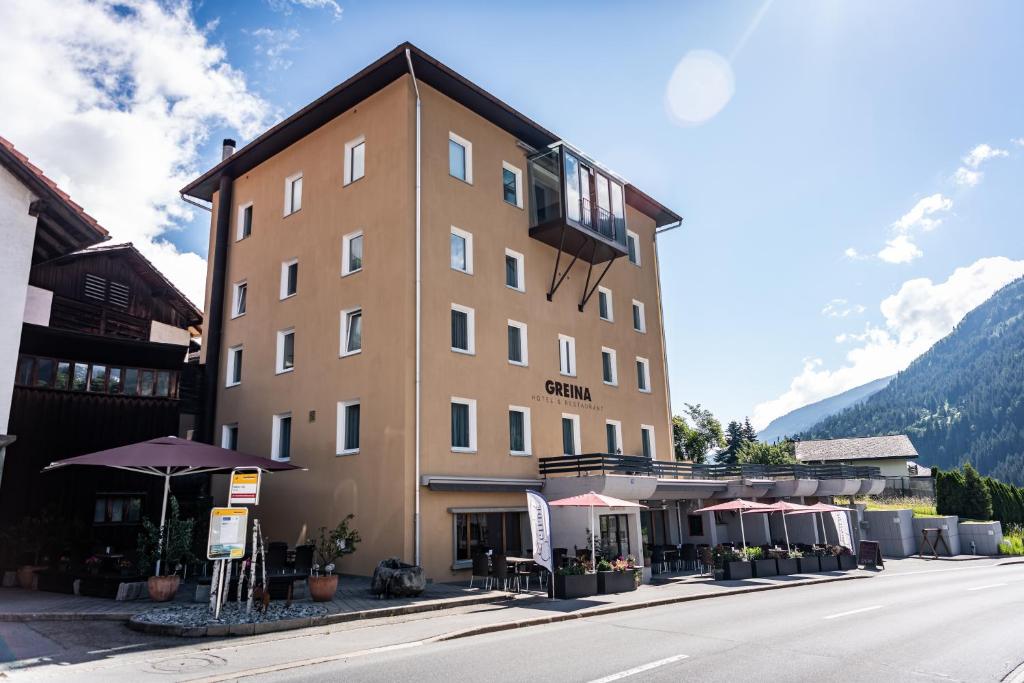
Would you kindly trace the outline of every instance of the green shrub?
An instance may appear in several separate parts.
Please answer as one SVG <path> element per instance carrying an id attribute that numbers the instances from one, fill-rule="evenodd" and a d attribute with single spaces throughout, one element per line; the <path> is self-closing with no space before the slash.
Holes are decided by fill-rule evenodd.
<path id="1" fill-rule="evenodd" d="M 750 547 L 746 547 L 743 552 L 744 552 L 747 561 L 754 561 L 762 559 L 763 553 L 762 548 L 755 546 Z"/>

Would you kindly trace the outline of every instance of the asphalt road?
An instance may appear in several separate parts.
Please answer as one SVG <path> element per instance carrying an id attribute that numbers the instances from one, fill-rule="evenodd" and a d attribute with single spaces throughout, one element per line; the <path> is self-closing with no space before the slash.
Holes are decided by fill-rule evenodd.
<path id="1" fill-rule="evenodd" d="M 466 628 L 506 621 L 527 610 L 485 605 L 437 614 L 358 622 L 257 637 L 199 641 L 144 636 L 113 622 L 42 622 L 0 625 L 0 635 L 21 657 L 5 673 L 11 680 L 138 681 L 186 681 L 211 683 L 241 679 L 260 681 L 449 681 L 455 678 L 488 681 L 557 680 L 561 681 L 674 680 L 886 681 L 919 680 L 1001 681 L 1024 661 L 1024 565 L 997 565 L 993 563 L 921 562 L 922 571 L 883 572 L 872 578 L 716 598 L 439 642 L 435 638 Z M 1015 683 L 1024 683 L 1024 669 L 1009 677 Z"/>
<path id="2" fill-rule="evenodd" d="M 947 566 L 937 570 L 707 600 L 424 645 L 410 645 L 345 659 L 278 670 L 254 677 L 261 681 L 448 681 L 455 680 L 514 681 L 535 680 L 584 681 L 640 680 L 649 681 L 731 681 L 772 679 L 782 681 L 1001 681 L 1024 661 L 1024 565 L 970 569 Z"/>

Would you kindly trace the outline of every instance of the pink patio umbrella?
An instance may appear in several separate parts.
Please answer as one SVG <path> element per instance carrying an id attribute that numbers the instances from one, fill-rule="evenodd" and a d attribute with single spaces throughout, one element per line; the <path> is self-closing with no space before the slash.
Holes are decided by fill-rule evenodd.
<path id="1" fill-rule="evenodd" d="M 788 552 L 790 549 L 790 543 L 788 535 L 788 529 L 785 518 L 787 514 L 802 512 L 814 511 L 813 507 L 784 501 L 779 501 L 762 508 L 753 509 L 749 511 L 755 513 L 762 513 L 769 514 L 774 512 L 778 512 L 782 513 L 785 538 Z"/>
<path id="2" fill-rule="evenodd" d="M 821 526 L 824 543 L 827 544 L 827 534 L 823 519 L 823 512 L 834 512 L 841 511 L 849 513 L 851 509 L 825 503 L 819 502 L 809 506 L 802 506 L 806 509 L 792 511 L 788 514 L 811 514 L 818 513 Z"/>
<path id="3" fill-rule="evenodd" d="M 746 512 L 765 509 L 770 506 L 766 504 L 740 499 L 736 499 L 727 502 L 698 509 L 694 512 L 738 511 L 740 517 L 741 535 L 744 549 L 746 549 L 745 532 L 743 521 L 743 514 Z"/>
<path id="4" fill-rule="evenodd" d="M 646 506 L 636 503 L 600 494 L 590 491 L 588 493 L 548 502 L 550 506 L 585 507 L 590 507 L 591 533 L 591 557 L 592 565 L 596 568 L 595 537 L 597 532 L 594 521 L 594 507 L 624 507 L 645 508 Z"/>

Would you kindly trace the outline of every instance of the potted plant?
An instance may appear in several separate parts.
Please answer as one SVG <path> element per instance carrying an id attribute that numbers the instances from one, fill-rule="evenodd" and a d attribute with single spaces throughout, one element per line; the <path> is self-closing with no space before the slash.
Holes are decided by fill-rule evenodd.
<path id="1" fill-rule="evenodd" d="M 180 585 L 181 577 L 177 572 L 194 557 L 191 550 L 194 528 L 194 519 L 181 519 L 179 506 L 176 498 L 171 496 L 169 507 L 169 513 L 166 519 L 162 544 L 159 527 L 147 518 L 142 521 L 142 531 L 138 537 L 138 568 L 144 576 L 155 570 L 159 558 L 161 574 L 148 576 L 147 588 L 151 601 L 164 602 L 174 599 Z"/>
<path id="2" fill-rule="evenodd" d="M 21 562 L 17 567 L 16 576 L 18 585 L 23 589 L 30 590 L 35 588 L 36 578 L 36 572 L 47 568 L 41 562 L 41 556 L 47 536 L 47 522 L 44 511 L 44 517 L 25 517 L 4 536 L 5 545 L 14 549 L 14 553 Z"/>
<path id="3" fill-rule="evenodd" d="M 720 545 L 715 547 L 713 554 L 715 561 L 716 568 L 720 567 L 723 571 L 724 578 L 732 580 L 748 579 L 752 577 L 752 572 L 750 563 L 746 560 L 746 556 L 742 553 L 730 547 Z"/>
<path id="4" fill-rule="evenodd" d="M 774 576 L 778 575 L 778 567 L 774 558 L 765 558 L 761 547 L 747 547 L 744 551 L 747 560 L 752 566 L 752 575 L 760 578 Z"/>
<path id="5" fill-rule="evenodd" d="M 309 593 L 314 601 L 323 602 L 331 600 L 337 591 L 338 575 L 334 573 L 335 567 L 334 561 L 344 555 L 353 553 L 361 539 L 357 530 L 349 528 L 349 523 L 355 516 L 350 513 L 333 529 L 329 531 L 326 527 L 320 527 L 318 537 L 313 543 L 316 562 L 313 566 L 313 573 L 308 579 Z"/>
<path id="6" fill-rule="evenodd" d="M 797 560 L 799 574 L 815 573 L 821 571 L 820 561 L 818 556 L 812 552 L 813 553 L 801 553 Z"/>
<path id="7" fill-rule="evenodd" d="M 636 576 L 638 572 L 633 561 L 621 557 L 612 562 L 602 559 L 597 563 L 597 591 L 601 594 L 616 593 L 634 591 L 637 587 L 637 580 Z"/>
<path id="8" fill-rule="evenodd" d="M 558 568 L 552 581 L 553 597 L 560 599 L 573 599 L 595 595 L 598 591 L 598 575 L 592 571 L 588 561 L 574 561 L 565 566 Z"/>
<path id="9" fill-rule="evenodd" d="M 837 555 L 840 570 L 858 569 L 857 558 L 850 549 L 840 545 L 839 550 L 839 554 Z"/>
<path id="10" fill-rule="evenodd" d="M 85 559 L 84 563 L 86 568 L 91 575 L 98 575 L 102 562 L 102 561 L 97 555 L 92 555 Z"/>
<path id="11" fill-rule="evenodd" d="M 838 571 L 839 567 L 839 563 L 836 555 L 835 546 L 826 545 L 819 553 L 819 560 L 822 572 Z"/>
<path id="12" fill-rule="evenodd" d="M 791 550 L 782 557 L 776 559 L 778 575 L 788 575 L 797 574 L 799 571 L 798 561 L 803 555 L 799 550 Z"/>

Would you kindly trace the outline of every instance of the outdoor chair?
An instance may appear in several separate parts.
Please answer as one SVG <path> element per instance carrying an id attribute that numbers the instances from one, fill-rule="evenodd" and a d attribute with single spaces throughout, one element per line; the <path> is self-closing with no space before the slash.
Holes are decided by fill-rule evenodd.
<path id="1" fill-rule="evenodd" d="M 314 552 L 314 547 L 311 545 L 304 545 L 295 547 L 294 573 L 299 574 L 310 574 L 312 568 Z"/>
<path id="2" fill-rule="evenodd" d="M 651 559 L 652 567 L 652 573 L 662 573 L 665 569 L 665 557 L 664 550 L 660 547 L 656 547 L 652 549 Z"/>
<path id="3" fill-rule="evenodd" d="M 509 589 L 509 582 L 510 578 L 508 570 L 508 563 L 505 555 L 493 554 L 491 557 L 491 575 L 492 585 L 503 585 L 503 590 L 507 592 Z"/>
<path id="4" fill-rule="evenodd" d="M 276 574 L 283 573 L 286 567 L 287 543 L 279 541 L 271 541 L 266 546 L 266 553 L 265 557 L 266 569 L 268 574 Z"/>
<path id="5" fill-rule="evenodd" d="M 568 552 L 567 548 L 553 548 L 553 565 L 556 569 L 565 566 Z"/>
<path id="6" fill-rule="evenodd" d="M 526 591 L 529 592 L 529 585 L 530 579 L 533 574 L 533 562 L 529 563 L 517 563 L 515 566 L 514 576 L 517 592 L 521 592 L 522 588 L 522 583 L 525 579 Z"/>
<path id="7" fill-rule="evenodd" d="M 695 570 L 698 563 L 698 555 L 696 547 L 692 544 L 684 544 L 680 553 L 683 564 L 684 570 Z"/>
<path id="8" fill-rule="evenodd" d="M 473 556 L 472 561 L 472 568 L 469 588 L 473 588 L 473 582 L 475 578 L 481 578 L 484 583 L 484 590 L 490 589 L 490 584 L 489 563 L 487 555 L 481 553 Z"/>
<path id="9" fill-rule="evenodd" d="M 712 549 L 708 546 L 701 546 L 699 549 L 699 559 L 698 570 L 701 575 L 709 573 L 714 564 L 713 554 Z"/>

